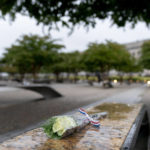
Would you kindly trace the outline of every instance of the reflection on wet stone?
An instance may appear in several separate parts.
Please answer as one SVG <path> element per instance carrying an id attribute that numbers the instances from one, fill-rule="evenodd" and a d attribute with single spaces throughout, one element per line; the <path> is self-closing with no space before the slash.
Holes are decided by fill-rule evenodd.
<path id="1" fill-rule="evenodd" d="M 101 124 L 101 126 L 99 129 L 89 125 L 79 132 L 75 133 L 72 135 L 60 140 L 48 139 L 41 128 L 30 131 L 26 133 L 11 140 L 4 142 L 0 145 L 0 149 L 5 150 L 12 150 L 10 149 L 17 150 L 35 150 L 33 149 L 40 150 L 119 150 L 124 141 L 127 134 L 139 111 L 141 107 L 140 103 L 139 105 L 134 105 L 134 107 L 130 107 L 133 109 L 126 109 L 129 112 L 122 112 L 125 117 L 117 119 L 117 121 L 114 115 L 115 119 L 110 119 L 109 117 L 105 119 L 100 120 Z M 117 104 L 118 108 L 119 104 Z M 121 106 L 123 107 L 122 103 Z M 92 111 L 94 111 L 93 108 Z"/>

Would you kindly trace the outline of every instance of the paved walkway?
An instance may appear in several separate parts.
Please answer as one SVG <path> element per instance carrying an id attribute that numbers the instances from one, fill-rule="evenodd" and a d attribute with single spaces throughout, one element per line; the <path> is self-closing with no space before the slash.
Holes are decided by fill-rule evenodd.
<path id="1" fill-rule="evenodd" d="M 123 103 L 132 104 L 137 103 L 141 103 L 142 101 L 143 94 L 145 93 L 146 88 L 144 87 L 136 87 L 132 89 L 129 89 L 125 91 L 109 97 L 102 100 L 101 102 L 112 102 Z"/>
<path id="2" fill-rule="evenodd" d="M 1 86 L 0 89 L 0 108 L 5 107 L 11 106 L 17 104 L 31 101 L 38 100 L 43 98 L 43 96 L 38 93 L 32 91 L 19 88 L 9 87 L 5 87 Z"/>

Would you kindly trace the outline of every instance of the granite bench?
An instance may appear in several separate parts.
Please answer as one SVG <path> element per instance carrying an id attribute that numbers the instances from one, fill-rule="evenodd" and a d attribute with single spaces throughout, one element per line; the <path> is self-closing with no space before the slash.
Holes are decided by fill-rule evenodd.
<path id="1" fill-rule="evenodd" d="M 146 129 L 147 138 L 149 134 L 149 128 L 147 114 L 145 107 L 141 104 L 136 104 L 130 105 L 118 103 L 104 103 L 96 106 L 92 106 L 85 110 L 90 114 L 105 111 L 109 112 L 106 118 L 100 120 L 101 125 L 100 128 L 95 128 L 90 124 L 80 131 L 63 139 L 59 140 L 49 139 L 40 127 L 22 134 L 18 136 L 8 140 L 0 144 L 0 150 L 120 150 L 118 149 L 127 150 L 135 149 L 137 150 L 139 146 L 141 141 L 139 136 L 142 129 Z M 148 143 L 148 139 L 143 141 Z M 145 146 L 148 148 L 148 145 Z"/>

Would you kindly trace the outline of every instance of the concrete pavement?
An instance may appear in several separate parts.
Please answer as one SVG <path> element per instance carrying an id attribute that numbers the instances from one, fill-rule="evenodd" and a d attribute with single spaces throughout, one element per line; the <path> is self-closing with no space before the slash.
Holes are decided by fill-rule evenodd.
<path id="1" fill-rule="evenodd" d="M 40 94 L 32 91 L 19 88 L 2 86 L 0 88 L 0 108 L 5 107 L 11 106 L 17 104 L 26 102 L 30 102 L 31 101 L 43 99 L 43 96 Z"/>

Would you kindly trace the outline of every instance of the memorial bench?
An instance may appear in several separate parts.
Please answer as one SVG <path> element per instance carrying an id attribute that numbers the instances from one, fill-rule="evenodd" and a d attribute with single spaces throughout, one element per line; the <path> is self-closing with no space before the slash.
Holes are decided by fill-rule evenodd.
<path id="1" fill-rule="evenodd" d="M 49 139 L 44 132 L 42 128 L 37 128 L 33 130 L 29 131 L 11 139 L 4 142 L 0 144 L 0 150 L 57 150 L 120 150 L 118 149 L 125 150 L 145 150 L 149 148 L 148 144 L 149 130 L 149 125 L 147 113 L 145 106 L 141 104 L 137 104 L 131 105 L 116 103 L 102 103 L 104 104 L 99 104 L 86 109 L 89 114 L 92 114 L 104 111 L 108 111 L 108 116 L 104 119 L 100 120 L 101 125 L 100 128 L 95 128 L 91 125 L 87 126 L 79 132 L 73 134 L 63 139 L 59 140 Z"/>
<path id="2" fill-rule="evenodd" d="M 19 86 L 17 87 L 29 90 L 34 91 L 41 94 L 45 99 L 47 99 L 61 97 L 62 95 L 52 88 L 50 86 L 46 85 L 42 85 L 38 84 L 40 85 L 25 85 Z"/>

